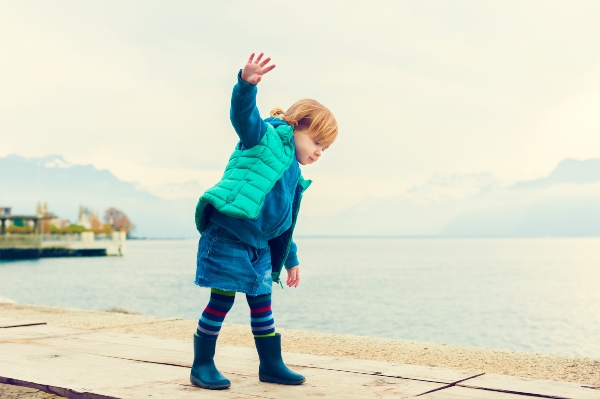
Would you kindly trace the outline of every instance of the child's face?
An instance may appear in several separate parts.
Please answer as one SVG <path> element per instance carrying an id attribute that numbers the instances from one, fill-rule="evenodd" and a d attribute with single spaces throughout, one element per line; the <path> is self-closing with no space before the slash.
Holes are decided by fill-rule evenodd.
<path id="1" fill-rule="evenodd" d="M 295 131 L 294 133 L 295 153 L 297 161 L 302 165 L 312 164 L 320 158 L 323 152 L 328 146 L 313 139 L 309 132 Z"/>

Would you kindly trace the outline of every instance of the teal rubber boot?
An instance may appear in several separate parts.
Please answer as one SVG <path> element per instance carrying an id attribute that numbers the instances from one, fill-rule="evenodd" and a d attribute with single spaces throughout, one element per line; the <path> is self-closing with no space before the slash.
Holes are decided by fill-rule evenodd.
<path id="1" fill-rule="evenodd" d="M 281 335 L 277 333 L 275 336 L 255 338 L 255 342 L 260 361 L 259 370 L 259 381 L 288 385 L 299 385 L 306 381 L 305 377 L 290 370 L 283 362 L 281 348 Z"/>
<path id="2" fill-rule="evenodd" d="M 217 369 L 214 363 L 214 357 L 217 339 L 204 338 L 194 334 L 194 360 L 192 366 L 190 378 L 191 383 L 202 388 L 211 389 L 224 389 L 230 387 L 230 381 L 221 374 Z"/>

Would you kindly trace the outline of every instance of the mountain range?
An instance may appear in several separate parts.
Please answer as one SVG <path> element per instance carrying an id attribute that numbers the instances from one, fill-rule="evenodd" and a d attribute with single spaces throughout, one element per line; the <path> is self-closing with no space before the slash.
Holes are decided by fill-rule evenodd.
<path id="1" fill-rule="evenodd" d="M 485 237 L 567 237 L 600 236 L 600 159 L 580 160 L 567 159 L 561 162 L 545 177 L 506 186 L 491 173 L 471 174 L 435 175 L 422 185 L 413 187 L 400 196 L 382 199 L 368 198 L 351 207 L 325 217 L 309 217 L 301 214 L 296 231 L 298 235 L 340 236 Z M 75 221 L 80 203 L 98 212 L 101 217 L 104 210 L 112 206 L 123 210 L 135 224 L 134 236 L 153 238 L 185 238 L 198 236 L 193 221 L 196 199 L 204 189 L 195 181 L 158 187 L 151 192 L 140 188 L 135 183 L 123 182 L 107 170 L 99 170 L 92 165 L 72 165 L 59 155 L 40 158 L 25 158 L 14 154 L 0 158 L 0 206 L 12 206 L 15 213 L 32 214 L 38 201 L 47 202 L 50 210 L 58 216 Z"/>
<path id="2" fill-rule="evenodd" d="M 47 202 L 49 211 L 62 218 L 67 218 L 73 222 L 77 221 L 79 205 L 84 205 L 97 213 L 101 219 L 104 211 L 110 207 L 115 207 L 125 212 L 135 225 L 134 236 L 145 237 L 183 238 L 197 236 L 193 220 L 195 201 L 188 197 L 163 199 L 147 191 L 138 188 L 136 184 L 121 181 L 109 171 L 96 169 L 93 165 L 74 165 L 67 162 L 59 155 L 40 158 L 26 158 L 16 155 L 10 155 L 0 159 L 0 205 L 13 207 L 13 213 L 26 214 L 33 214 L 38 201 Z"/>
<path id="3" fill-rule="evenodd" d="M 383 199 L 367 199 L 351 208 L 332 216 L 299 221 L 303 233 L 308 235 L 409 236 L 442 237 L 573 237 L 600 236 L 600 159 L 580 160 L 567 159 L 559 163 L 547 177 L 505 185 L 489 173 L 445 176 L 434 175 L 425 185 L 410 188 L 404 195 Z"/>

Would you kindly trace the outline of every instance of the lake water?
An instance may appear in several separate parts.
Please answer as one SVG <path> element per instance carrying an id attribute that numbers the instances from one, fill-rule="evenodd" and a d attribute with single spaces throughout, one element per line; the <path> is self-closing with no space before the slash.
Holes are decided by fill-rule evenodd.
<path id="1" fill-rule="evenodd" d="M 297 240 L 301 263 L 301 286 L 295 289 L 274 287 L 274 312 L 276 325 L 280 327 L 338 333 L 582 356 L 600 357 L 600 239 L 327 239 L 305 238 Z M 119 307 L 149 315 L 197 319 L 208 301 L 208 290 L 194 286 L 196 242 L 191 240 L 179 241 L 128 241 L 126 257 L 60 258 L 26 261 L 0 262 L 0 296 L 23 303 L 98 310 Z M 235 306 L 225 321 L 245 324 L 249 323 L 249 311 L 243 294 L 238 294 Z"/>

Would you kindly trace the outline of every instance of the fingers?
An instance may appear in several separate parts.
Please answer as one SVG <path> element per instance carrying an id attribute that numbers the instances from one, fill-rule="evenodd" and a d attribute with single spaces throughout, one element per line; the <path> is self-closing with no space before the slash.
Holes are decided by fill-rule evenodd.
<path id="1" fill-rule="evenodd" d="M 274 69 L 276 65 L 268 65 L 271 61 L 270 57 L 263 58 L 264 54 L 262 51 L 255 59 L 255 53 L 252 53 L 249 58 L 247 63 L 244 67 L 242 71 L 242 79 L 249 83 L 256 85 L 262 80 L 262 75 L 267 73 Z"/>
<path id="2" fill-rule="evenodd" d="M 296 274 L 296 281 L 294 287 L 298 287 L 298 286 L 300 283 L 300 271 L 298 270 Z"/>
<path id="3" fill-rule="evenodd" d="M 261 62 L 260 63 L 259 62 L 260 58 L 260 56 L 258 60 L 257 58 L 257 63 L 259 63 L 259 65 L 259 66 L 263 68 L 264 68 L 266 64 L 267 65 L 270 60 L 271 62 L 271 58 L 269 57 L 268 57 Z"/>
<path id="4" fill-rule="evenodd" d="M 248 63 L 251 63 L 256 64 L 262 68 L 266 68 L 264 67 L 271 61 L 271 57 L 268 57 L 263 60 L 262 59 L 265 53 L 261 52 L 256 59 L 254 61 L 255 53 L 251 54 L 248 60 Z M 267 66 L 268 70 L 269 71 L 275 67 L 276 66 L 272 65 L 268 67 Z"/>
<path id="5" fill-rule="evenodd" d="M 272 65 L 271 65 L 265 68 L 263 68 L 263 74 L 266 74 L 267 73 L 276 67 L 276 65 L 274 64 Z"/>
<path id="6" fill-rule="evenodd" d="M 294 287 L 294 288 L 298 286 L 300 282 L 300 276 L 299 269 L 293 268 L 288 270 L 288 275 L 287 279 L 286 284 L 289 287 Z"/>

